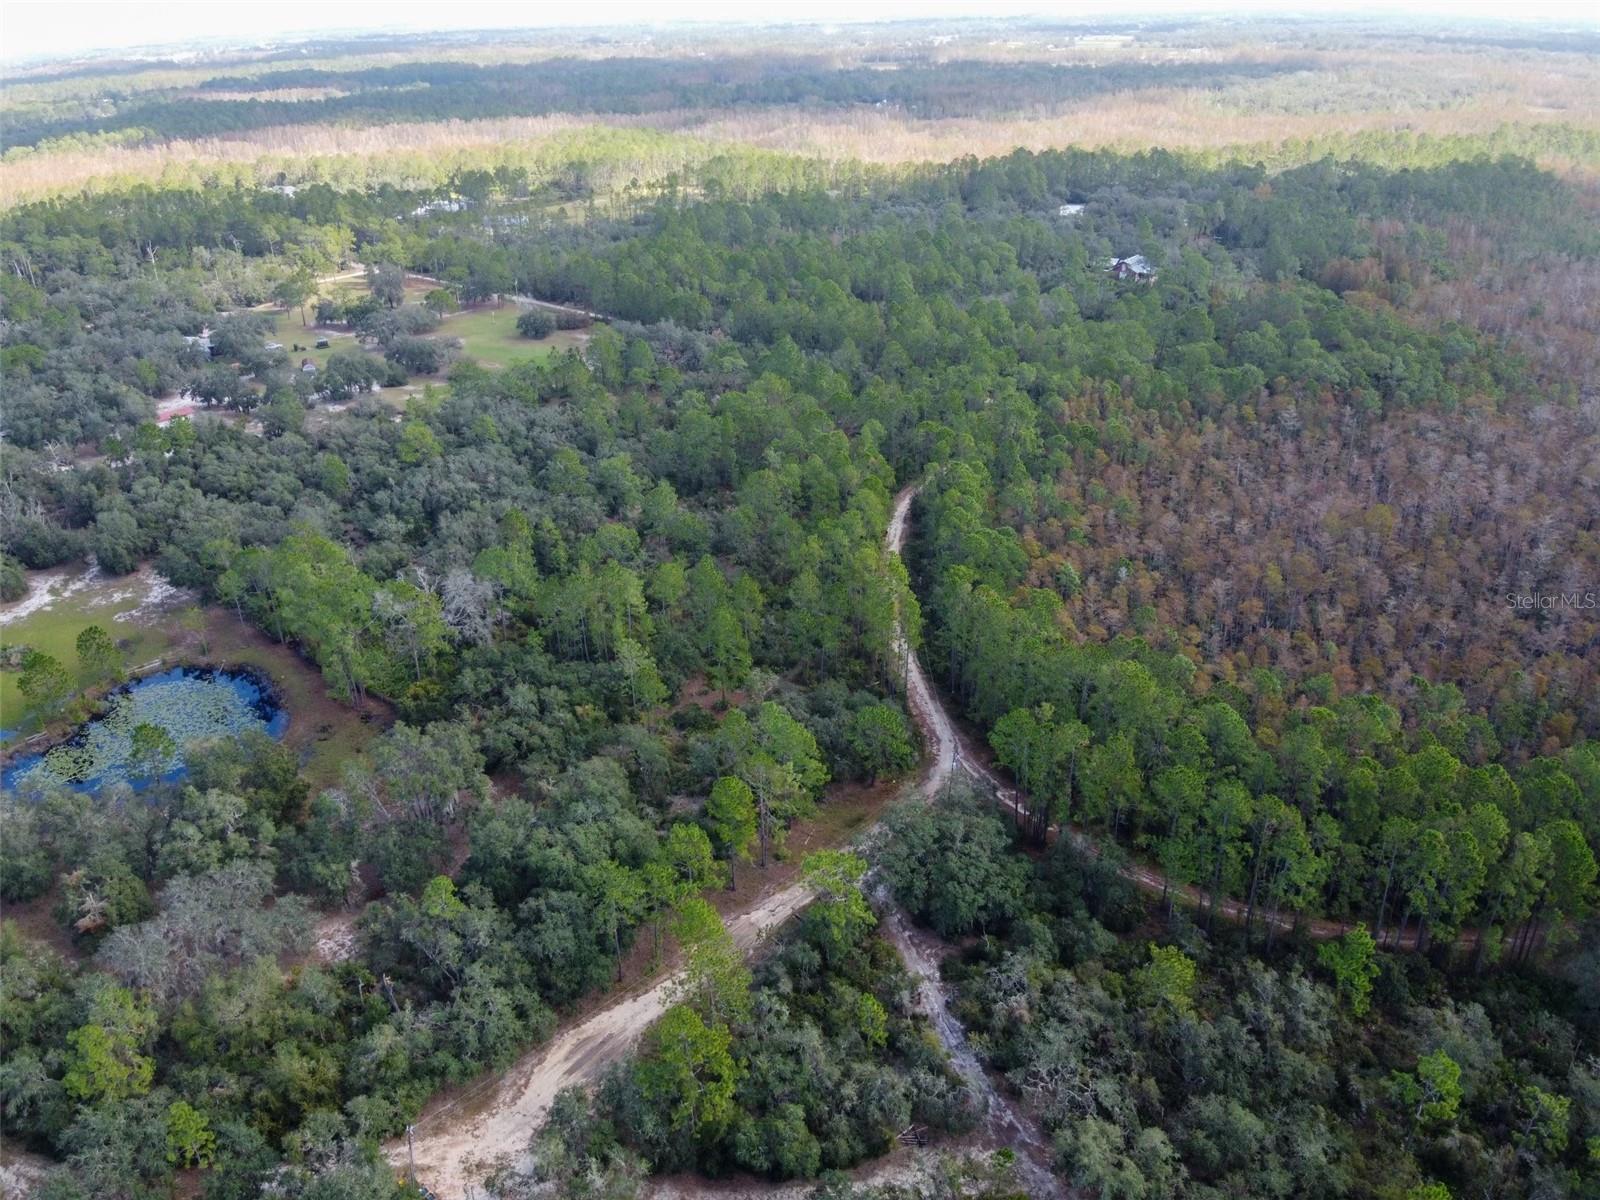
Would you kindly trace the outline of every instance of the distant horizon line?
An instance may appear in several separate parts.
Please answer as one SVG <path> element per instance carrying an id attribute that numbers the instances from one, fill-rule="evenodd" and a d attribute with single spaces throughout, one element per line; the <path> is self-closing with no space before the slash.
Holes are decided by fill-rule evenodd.
<path id="1" fill-rule="evenodd" d="M 1104 9 L 1074 13 L 1028 12 L 957 12 L 922 15 L 790 15 L 759 19 L 682 16 L 573 21 L 554 19 L 513 24 L 489 24 L 454 27 L 421 24 L 331 26 L 258 35 L 240 33 L 14 54 L 0 47 L 0 63 L 9 68 L 84 65 L 100 62 L 161 62 L 178 56 L 197 57 L 308 46 L 333 40 L 439 39 L 475 39 L 486 35 L 513 36 L 531 34 L 671 30 L 700 32 L 779 29 L 800 26 L 823 29 L 833 26 L 865 27 L 1027 24 L 1068 27 L 1076 25 L 1136 26 L 1150 20 L 1249 21 L 1289 24 L 1329 23 L 1382 26 L 1410 23 L 1433 24 L 1442 28 L 1504 28 L 1526 30 L 1600 32 L 1600 16 L 1543 12 L 1490 14 L 1428 8 L 1378 7 L 1345 9 L 1181 8 L 1157 7 L 1127 10 Z M 57 13 L 69 13 L 72 7 L 57 0 L 50 8 Z M 12 3 L 12 9 L 30 6 Z"/>

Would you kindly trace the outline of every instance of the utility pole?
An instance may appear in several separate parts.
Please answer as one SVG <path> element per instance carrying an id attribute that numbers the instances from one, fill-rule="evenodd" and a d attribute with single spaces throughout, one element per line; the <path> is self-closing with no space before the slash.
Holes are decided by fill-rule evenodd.
<path id="1" fill-rule="evenodd" d="M 414 1158 L 414 1125 L 408 1123 L 406 1130 L 408 1157 L 408 1172 L 409 1182 L 414 1185 L 416 1181 Z"/>

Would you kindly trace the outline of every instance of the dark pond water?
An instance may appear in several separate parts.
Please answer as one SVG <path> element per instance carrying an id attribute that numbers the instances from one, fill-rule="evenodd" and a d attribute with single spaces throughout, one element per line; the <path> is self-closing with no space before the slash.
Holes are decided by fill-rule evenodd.
<path id="1" fill-rule="evenodd" d="M 136 792 L 150 785 L 151 778 L 130 778 L 131 733 L 138 724 L 152 724 L 165 730 L 179 749 L 161 779 L 176 780 L 188 773 L 183 748 L 189 741 L 241 735 L 254 729 L 280 739 L 288 725 L 288 715 L 268 682 L 253 672 L 179 666 L 129 683 L 107 696 L 107 713 L 84 724 L 68 739 L 40 753 L 16 757 L 0 772 L 0 785 L 7 790 L 55 781 L 84 792 L 97 792 L 117 783 L 127 782 Z"/>

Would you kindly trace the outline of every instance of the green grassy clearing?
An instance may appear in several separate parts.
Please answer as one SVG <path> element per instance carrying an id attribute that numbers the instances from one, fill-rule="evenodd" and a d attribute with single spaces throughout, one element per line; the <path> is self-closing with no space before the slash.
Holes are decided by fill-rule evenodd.
<path id="1" fill-rule="evenodd" d="M 123 649 L 124 661 L 134 667 L 166 653 L 172 644 L 165 632 L 141 621 L 115 620 L 117 614 L 135 611 L 149 595 L 152 580 L 145 574 L 87 580 L 87 569 L 80 565 L 30 573 L 30 581 L 48 580 L 56 599 L 40 609 L 0 627 L 0 648 L 28 646 L 53 656 L 71 673 L 77 671 L 76 638 L 88 626 L 99 623 Z M 19 672 L 0 669 L 0 727 L 12 727 L 22 719 L 25 710 L 18 687 Z"/>
<path id="2" fill-rule="evenodd" d="M 497 368 L 582 346 L 589 336 L 585 330 L 556 331 L 537 342 L 520 336 L 516 330 L 516 321 L 522 309 L 518 305 L 509 303 L 497 308 L 482 308 L 450 314 L 445 318 L 437 337 L 462 339 L 464 356 L 490 368 Z"/>
<path id="3" fill-rule="evenodd" d="M 516 320 L 522 309 L 516 304 L 508 303 L 501 306 L 472 309 L 447 314 L 434 338 L 461 339 L 464 356 L 492 369 L 582 346 L 589 336 L 586 331 L 556 331 L 538 342 L 521 337 L 516 330 Z M 325 329 L 303 323 L 299 310 L 264 309 L 274 320 L 269 340 L 282 343 L 295 366 L 307 357 L 321 369 L 336 350 L 360 348 L 348 329 Z M 320 295 L 353 298 L 369 293 L 364 279 L 351 279 L 323 285 Z M 405 291 L 406 303 L 419 303 L 436 285 L 408 278 Z M 329 346 L 323 349 L 314 348 L 317 339 L 328 338 Z M 307 318 L 314 321 L 314 300 L 307 304 Z"/>
<path id="4" fill-rule="evenodd" d="M 273 312 L 274 324 L 268 340 L 281 343 L 290 357 L 292 365 L 298 367 L 302 358 L 310 358 L 320 369 L 325 366 L 330 355 L 340 349 L 359 349 L 357 342 L 347 330 L 326 330 L 302 325 L 299 309 Z M 330 345 L 324 349 L 315 349 L 315 341 L 325 337 Z M 307 319 L 315 320 L 309 304 L 307 308 Z M 298 351 L 292 349 L 297 344 L 304 348 Z"/>
<path id="5" fill-rule="evenodd" d="M 377 701 L 358 709 L 330 696 L 319 671 L 294 652 L 240 621 L 232 611 L 215 607 L 201 609 L 151 592 L 158 578 L 146 570 L 126 577 L 86 579 L 86 568 L 79 566 L 34 574 L 55 579 L 53 603 L 0 627 L 0 646 L 27 645 L 51 654 L 70 672 L 77 671 L 76 638 L 84 628 L 99 623 L 122 648 L 124 665 L 131 671 L 155 659 L 219 666 L 250 666 L 271 678 L 292 718 L 284 741 L 300 752 L 307 776 L 316 788 L 337 783 L 343 762 L 360 755 L 372 737 L 389 723 L 389 711 Z M 25 715 L 18 690 L 19 672 L 0 669 L 0 727 L 15 726 Z M 138 614 L 119 622 L 115 614 L 134 614 Z"/>
<path id="6" fill-rule="evenodd" d="M 287 310 L 272 308 L 264 310 L 274 321 L 268 340 L 281 343 L 296 367 L 303 358 L 310 358 L 320 369 L 324 367 L 330 355 L 341 348 L 351 350 L 360 348 L 348 328 L 321 328 L 315 325 L 315 295 L 306 303 L 304 323 L 299 308 Z M 317 296 L 353 299 L 368 294 L 369 290 L 364 280 L 358 278 L 333 282 L 319 286 Z M 419 302 L 428 289 L 424 285 L 408 283 L 406 293 L 407 302 Z M 326 349 L 314 349 L 315 343 L 319 338 L 327 338 L 330 344 Z M 291 349 L 296 343 L 304 348 L 300 351 Z"/>

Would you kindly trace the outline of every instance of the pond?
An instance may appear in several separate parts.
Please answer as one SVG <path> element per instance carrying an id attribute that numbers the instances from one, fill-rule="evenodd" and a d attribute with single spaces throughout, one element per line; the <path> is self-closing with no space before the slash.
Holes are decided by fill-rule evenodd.
<path id="1" fill-rule="evenodd" d="M 130 760 L 133 730 L 142 723 L 157 726 L 166 732 L 178 749 L 161 778 L 170 782 L 187 774 L 184 745 L 194 740 L 237 736 L 255 730 L 280 739 L 288 726 L 288 716 L 267 679 L 253 671 L 180 666 L 129 683 L 106 696 L 107 712 L 81 726 L 70 738 L 42 752 L 17 757 L 0 772 L 0 783 L 7 791 L 30 784 L 60 783 L 80 791 L 95 792 L 124 781 L 137 791 L 153 782 L 149 777 L 135 778 Z"/>

